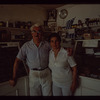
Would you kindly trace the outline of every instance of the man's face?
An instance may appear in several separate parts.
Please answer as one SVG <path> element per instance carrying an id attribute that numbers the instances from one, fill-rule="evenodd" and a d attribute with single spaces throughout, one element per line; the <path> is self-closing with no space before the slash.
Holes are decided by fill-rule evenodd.
<path id="1" fill-rule="evenodd" d="M 32 33 L 31 31 L 33 39 L 39 41 L 42 39 L 42 32 L 40 28 L 41 27 L 34 27 Z"/>

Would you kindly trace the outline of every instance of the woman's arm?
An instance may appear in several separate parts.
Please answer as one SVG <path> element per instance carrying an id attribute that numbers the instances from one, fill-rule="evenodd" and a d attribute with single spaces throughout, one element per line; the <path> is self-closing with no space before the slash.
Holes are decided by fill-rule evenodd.
<path id="1" fill-rule="evenodd" d="M 77 67 L 75 66 L 73 67 L 72 68 L 72 83 L 71 87 L 72 95 L 74 93 L 76 88 L 77 82 Z"/>

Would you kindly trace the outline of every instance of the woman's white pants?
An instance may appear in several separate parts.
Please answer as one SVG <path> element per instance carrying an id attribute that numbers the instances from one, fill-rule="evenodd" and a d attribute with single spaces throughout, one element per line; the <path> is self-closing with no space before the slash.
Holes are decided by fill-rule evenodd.
<path id="1" fill-rule="evenodd" d="M 68 86 L 57 86 L 57 85 L 53 83 L 53 96 L 71 96 L 71 94 L 72 94 L 70 89 L 71 85 L 71 84 L 66 85 Z"/>

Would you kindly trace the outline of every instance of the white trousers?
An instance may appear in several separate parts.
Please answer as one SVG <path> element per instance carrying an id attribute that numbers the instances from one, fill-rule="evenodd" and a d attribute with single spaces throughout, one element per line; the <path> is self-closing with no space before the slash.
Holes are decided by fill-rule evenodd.
<path id="1" fill-rule="evenodd" d="M 51 96 L 52 94 L 52 85 L 51 87 L 52 83 L 52 80 L 50 79 L 52 79 L 50 70 L 51 69 L 47 68 L 44 70 L 40 71 L 30 70 L 29 75 L 29 80 L 30 92 L 30 96 Z"/>
<path id="2" fill-rule="evenodd" d="M 66 85 L 68 86 L 57 86 L 57 85 L 53 83 L 53 96 L 71 96 L 71 94 L 72 94 L 70 89 L 71 85 L 71 84 Z"/>

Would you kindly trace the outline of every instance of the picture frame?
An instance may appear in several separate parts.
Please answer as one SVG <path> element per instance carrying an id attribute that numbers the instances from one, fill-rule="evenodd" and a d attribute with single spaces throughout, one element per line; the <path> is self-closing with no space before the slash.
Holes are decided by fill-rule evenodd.
<path id="1" fill-rule="evenodd" d="M 57 10 L 55 9 L 53 10 L 49 10 L 48 13 L 48 23 L 50 21 L 51 22 L 55 22 L 56 20 L 57 14 Z"/>

